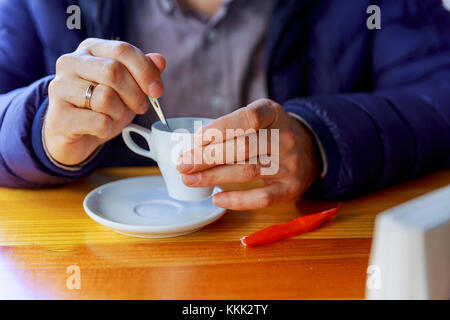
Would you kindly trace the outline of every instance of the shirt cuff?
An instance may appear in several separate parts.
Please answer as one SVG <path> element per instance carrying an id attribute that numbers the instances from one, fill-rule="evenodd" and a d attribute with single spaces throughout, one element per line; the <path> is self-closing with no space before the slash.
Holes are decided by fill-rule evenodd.
<path id="1" fill-rule="evenodd" d="M 48 105 L 48 96 L 38 109 L 38 110 L 33 121 L 32 128 L 32 148 L 35 155 L 41 163 L 50 174 L 73 178 L 77 178 L 85 176 L 97 168 L 100 163 L 107 148 L 107 144 L 97 149 L 89 158 L 79 165 L 73 166 L 67 166 L 58 162 L 51 157 L 45 145 L 43 131 L 43 123 Z"/>
<path id="2" fill-rule="evenodd" d="M 288 112 L 288 114 L 301 122 L 310 132 L 313 136 L 318 147 L 320 153 L 322 164 L 322 170 L 320 174 L 321 179 L 322 178 L 326 175 L 328 168 L 327 160 L 326 157 L 323 146 L 316 133 L 304 118 L 292 112 Z"/>

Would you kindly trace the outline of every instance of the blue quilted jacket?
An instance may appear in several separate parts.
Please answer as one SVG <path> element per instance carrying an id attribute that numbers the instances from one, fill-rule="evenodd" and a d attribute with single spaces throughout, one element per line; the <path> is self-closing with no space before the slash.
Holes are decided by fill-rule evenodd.
<path id="1" fill-rule="evenodd" d="M 270 98 L 282 104 L 286 110 L 297 114 L 307 122 L 317 136 L 326 166 L 325 174 L 317 180 L 307 193 L 311 197 L 326 199 L 343 199 L 450 166 L 450 15 L 438 0 L 278 0 L 275 5 L 268 38 L 265 69 Z M 125 147 L 120 137 L 110 142 L 96 159 L 79 172 L 69 172 L 53 166 L 43 151 L 41 140 L 42 119 L 48 104 L 47 88 L 55 72 L 55 62 L 60 55 L 74 51 L 84 38 L 90 37 L 126 39 L 121 31 L 125 23 L 126 0 L 0 0 L 0 185 L 12 187 L 39 187 L 66 183 L 85 176 L 97 167 L 116 166 L 149 165 L 148 160 L 135 155 Z M 81 30 L 66 29 L 67 7 L 76 3 L 82 8 L 83 26 Z M 381 29 L 369 30 L 366 25 L 367 16 L 366 9 L 370 4 L 377 4 L 381 9 Z"/>

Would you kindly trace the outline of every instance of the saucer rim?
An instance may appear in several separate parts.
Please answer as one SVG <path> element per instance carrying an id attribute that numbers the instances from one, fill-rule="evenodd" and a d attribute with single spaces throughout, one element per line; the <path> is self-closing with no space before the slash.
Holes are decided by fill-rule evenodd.
<path id="1" fill-rule="evenodd" d="M 116 230 L 127 232 L 142 234 L 147 234 L 151 233 L 156 235 L 180 233 L 188 229 L 189 230 L 193 229 L 198 230 L 212 223 L 220 218 L 225 214 L 226 210 L 225 208 L 216 207 L 205 218 L 201 220 L 174 226 L 147 226 L 127 224 L 117 222 L 105 218 L 96 213 L 95 211 L 88 207 L 87 202 L 101 189 L 109 187 L 112 185 L 134 180 L 156 179 L 160 180 L 164 183 L 162 176 L 142 176 L 138 177 L 133 177 L 116 180 L 97 187 L 88 193 L 83 200 L 83 208 L 87 215 L 96 222 L 115 231 Z M 213 192 L 216 193 L 224 191 L 221 187 L 215 186 Z"/>

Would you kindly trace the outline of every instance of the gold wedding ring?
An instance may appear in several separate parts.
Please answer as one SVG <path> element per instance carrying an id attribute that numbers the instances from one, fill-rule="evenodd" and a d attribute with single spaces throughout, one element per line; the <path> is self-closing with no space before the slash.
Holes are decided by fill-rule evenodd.
<path id="1" fill-rule="evenodd" d="M 92 82 L 86 92 L 85 99 L 85 107 L 89 109 L 91 109 L 91 100 L 95 87 L 96 89 L 97 84 L 93 83 Z"/>

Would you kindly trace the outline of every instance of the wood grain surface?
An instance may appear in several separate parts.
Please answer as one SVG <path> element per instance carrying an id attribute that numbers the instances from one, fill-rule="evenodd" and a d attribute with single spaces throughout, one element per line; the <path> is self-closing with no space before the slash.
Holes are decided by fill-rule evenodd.
<path id="1" fill-rule="evenodd" d="M 274 206 L 263 210 L 240 212 L 229 211 L 223 218 L 195 233 L 177 238 L 159 239 L 133 238 L 118 234 L 94 222 L 84 212 L 82 202 L 87 192 L 104 183 L 128 177 L 160 174 L 157 168 L 112 168 L 99 170 L 90 177 L 67 186 L 35 190 L 12 189 L 0 188 L 0 298 L 51 299 L 358 299 L 364 298 L 365 280 L 375 216 L 383 210 L 450 183 L 450 170 L 440 172 L 386 189 L 344 203 L 336 218 L 315 231 L 273 244 L 249 249 L 241 247 L 239 239 L 243 236 L 272 224 L 285 222 L 298 216 L 333 207 L 336 203 L 303 200 Z M 66 269 L 77 265 L 80 269 L 81 288 L 70 290 L 65 283 L 69 276 Z M 254 187 L 258 183 L 225 187 L 236 189 Z"/>

